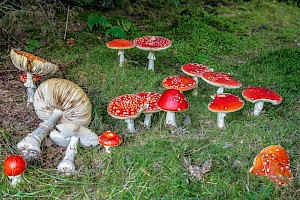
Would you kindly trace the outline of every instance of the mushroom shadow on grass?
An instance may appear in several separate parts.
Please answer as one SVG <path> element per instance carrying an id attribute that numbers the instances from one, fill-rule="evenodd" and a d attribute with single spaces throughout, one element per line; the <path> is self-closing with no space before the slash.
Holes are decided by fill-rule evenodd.
<path id="1" fill-rule="evenodd" d="M 45 81 L 38 87 L 36 92 L 34 96 L 34 100 L 33 105 L 35 109 L 36 114 L 43 122 L 39 126 L 39 127 L 29 134 L 22 140 L 17 144 L 17 147 L 26 160 L 31 160 L 36 158 L 40 156 L 41 152 L 40 146 L 42 141 L 46 136 L 54 127 L 56 124 L 65 123 L 71 123 L 78 124 L 84 126 L 88 126 L 91 120 L 92 107 L 89 99 L 83 90 L 78 86 L 74 83 L 68 80 L 64 79 L 53 78 Z"/>

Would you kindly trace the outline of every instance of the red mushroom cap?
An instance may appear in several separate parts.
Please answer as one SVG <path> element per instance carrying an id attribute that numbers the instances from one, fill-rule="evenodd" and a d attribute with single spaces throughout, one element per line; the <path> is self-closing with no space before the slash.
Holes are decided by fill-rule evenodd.
<path id="1" fill-rule="evenodd" d="M 130 49 L 134 47 L 135 46 L 133 42 L 134 41 L 122 39 L 115 39 L 107 43 L 107 47 L 111 49 L 116 49 L 121 50 Z"/>
<path id="2" fill-rule="evenodd" d="M 165 88 L 170 89 L 174 89 L 178 90 L 183 91 L 189 90 L 195 88 L 197 85 L 195 80 L 189 77 L 185 76 L 170 76 L 166 78 L 162 81 L 162 84 Z"/>
<path id="3" fill-rule="evenodd" d="M 151 51 L 156 51 L 163 50 L 169 48 L 172 44 L 172 42 L 168 39 L 163 37 L 157 36 L 144 36 L 139 38 L 138 38 L 134 40 L 134 43 L 136 47 L 142 50 Z"/>
<path id="4" fill-rule="evenodd" d="M 188 102 L 186 99 L 186 98 L 183 93 L 178 90 L 174 89 L 167 89 L 161 96 L 161 97 L 158 102 L 158 106 L 163 110 L 165 111 L 178 112 L 188 109 Z"/>
<path id="5" fill-rule="evenodd" d="M 26 168 L 27 164 L 25 160 L 22 156 L 18 155 L 12 155 L 8 157 L 7 157 L 4 162 L 4 173 L 8 176 L 17 176 L 23 173 Z"/>
<path id="6" fill-rule="evenodd" d="M 117 146 L 122 142 L 122 138 L 116 133 L 112 131 L 104 131 L 99 137 L 99 144 L 105 146 Z"/>
<path id="7" fill-rule="evenodd" d="M 244 101 L 237 96 L 236 96 L 232 94 L 225 93 L 223 94 L 217 94 L 213 96 L 213 101 L 208 105 L 208 109 L 213 112 L 226 113 L 233 112 L 239 110 L 243 107 L 244 103 Z"/>
<path id="8" fill-rule="evenodd" d="M 181 67 L 182 71 L 187 74 L 191 76 L 200 77 L 201 77 L 201 75 L 205 72 L 213 71 L 213 69 L 208 67 L 201 64 L 195 63 L 188 63 L 190 64 L 186 64 Z"/>
<path id="9" fill-rule="evenodd" d="M 272 145 L 263 149 L 255 158 L 252 166 L 249 171 L 253 174 L 257 176 L 267 176 L 273 182 L 279 185 L 283 185 L 287 184 L 292 177 L 292 176 L 289 165 L 289 157 L 285 149 L 282 147 L 278 145 Z"/>
<path id="10" fill-rule="evenodd" d="M 161 111 L 161 109 L 158 105 L 158 100 L 160 99 L 161 95 L 161 94 L 154 92 L 141 92 L 136 95 L 138 95 L 142 97 L 147 99 L 148 105 L 148 107 L 142 112 L 145 113 L 152 113 Z"/>
<path id="11" fill-rule="evenodd" d="M 238 88 L 242 86 L 242 83 L 232 78 L 229 73 L 217 72 L 204 72 L 201 77 L 204 81 L 212 85 L 217 87 L 232 88 Z"/>
<path id="12" fill-rule="evenodd" d="M 27 78 L 27 73 L 26 72 L 24 73 L 20 76 L 20 81 L 24 83 L 26 82 Z M 41 80 L 42 76 L 41 76 L 34 74 L 33 77 L 33 82 L 37 82 L 37 81 Z"/>
<path id="13" fill-rule="evenodd" d="M 135 94 L 128 94 L 117 97 L 110 102 L 107 109 L 108 113 L 113 117 L 119 119 L 133 119 L 139 116 L 140 113 L 146 108 L 147 104 L 147 99 L 143 98 L 142 97 Z"/>
<path id="14" fill-rule="evenodd" d="M 270 102 L 271 103 L 275 105 L 276 105 L 282 102 L 282 98 L 280 95 L 273 91 L 269 89 L 260 87 L 249 87 L 242 91 L 242 94 L 245 99 L 249 101 L 254 103 L 258 101 Z"/>

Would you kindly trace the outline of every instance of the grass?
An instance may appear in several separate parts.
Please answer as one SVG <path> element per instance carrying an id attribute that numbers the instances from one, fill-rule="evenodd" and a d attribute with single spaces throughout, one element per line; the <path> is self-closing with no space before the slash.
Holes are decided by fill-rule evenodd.
<path id="1" fill-rule="evenodd" d="M 23 182 L 14 188 L 10 186 L 7 178 L 2 172 L 0 178 L 1 182 L 0 191 L 4 199 L 298 199 L 300 183 L 299 176 L 299 128 L 300 120 L 299 93 L 300 83 L 299 79 L 300 69 L 299 27 L 299 8 L 269 1 L 252 1 L 221 7 L 207 7 L 197 4 L 186 4 L 161 13 L 155 10 L 156 15 L 150 15 L 144 18 L 135 20 L 137 27 L 147 24 L 146 30 L 134 32 L 131 39 L 147 34 L 165 36 L 173 41 L 172 48 L 156 53 L 155 72 L 147 70 L 147 53 L 136 49 L 129 50 L 124 54 L 130 62 L 124 67 L 119 67 L 117 52 L 106 48 L 105 43 L 89 33 L 76 32 L 72 33 L 76 38 L 77 44 L 71 47 L 58 43 L 41 50 L 45 57 L 61 62 L 67 62 L 79 58 L 83 61 L 68 67 L 65 76 L 82 87 L 88 95 L 93 105 L 93 119 L 90 128 L 98 134 L 107 129 L 111 129 L 121 134 L 123 141 L 122 145 L 113 149 L 111 154 L 106 154 L 102 148 L 89 148 L 79 147 L 75 162 L 77 171 L 73 177 L 64 177 L 51 167 L 42 167 L 38 164 L 30 164 L 23 176 Z M 184 112 L 175 114 L 178 126 L 186 129 L 181 133 L 174 134 L 164 126 L 165 112 L 155 114 L 150 130 L 142 127 L 143 115 L 135 121 L 138 134 L 127 133 L 125 121 L 111 118 L 106 111 L 107 105 L 114 97 L 128 93 L 136 93 L 142 91 L 155 91 L 162 93 L 164 89 L 160 82 L 168 75 L 183 75 L 179 66 L 190 62 L 198 62 L 212 67 L 217 71 L 230 72 L 235 78 L 243 83 L 243 88 L 225 91 L 241 96 L 242 90 L 249 86 L 260 86 L 272 89 L 282 95 L 284 101 L 276 106 L 266 103 L 262 114 L 257 117 L 251 116 L 254 104 L 245 101 L 244 109 L 237 112 L 228 114 L 225 119 L 227 128 L 221 132 L 216 126 L 217 114 L 208 111 L 207 106 L 211 100 L 210 96 L 216 92 L 216 88 L 199 81 L 199 96 L 195 97 L 188 91 L 184 93 L 189 101 L 190 109 Z M 268 179 L 255 177 L 248 172 L 256 155 L 262 148 L 274 144 L 280 144 L 288 150 L 291 161 L 291 167 L 294 178 L 292 184 L 287 187 L 279 187 L 271 183 Z M 191 176 L 183 164 L 183 157 L 190 157 L 192 164 L 201 165 L 212 157 L 212 168 L 201 181 Z M 8 137 L 4 129 L 0 131 L 8 144 L 17 139 Z M 0 154 L 0 159 L 4 160 L 9 151 L 3 148 L 4 153 Z M 186 116 L 191 117 L 191 124 L 187 125 L 183 122 Z M 160 22 L 155 24 L 151 19 Z"/>

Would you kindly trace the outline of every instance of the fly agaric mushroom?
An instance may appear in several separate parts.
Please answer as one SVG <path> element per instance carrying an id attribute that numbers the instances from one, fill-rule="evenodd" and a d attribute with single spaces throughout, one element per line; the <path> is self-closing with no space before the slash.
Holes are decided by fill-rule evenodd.
<path id="1" fill-rule="evenodd" d="M 120 61 L 119 66 L 123 66 L 123 64 L 125 61 L 125 55 L 124 57 L 125 50 L 129 49 L 134 48 L 135 45 L 134 45 L 133 41 L 129 40 L 121 39 L 115 39 L 107 43 L 107 47 L 111 49 L 115 49 L 118 50 L 118 54 L 120 58 Z"/>
<path id="2" fill-rule="evenodd" d="M 190 63 L 183 65 L 181 68 L 182 71 L 188 75 L 194 77 L 192 78 L 196 81 L 196 85 L 198 85 L 198 77 L 201 77 L 204 72 L 211 72 L 215 69 L 211 68 L 210 68 L 201 64 L 195 63 Z M 196 96 L 198 95 L 197 87 L 196 86 L 193 90 L 193 95 Z"/>
<path id="3" fill-rule="evenodd" d="M 110 152 L 109 148 L 112 146 L 114 147 L 119 145 L 122 141 L 122 138 L 116 133 L 112 131 L 104 131 L 99 137 L 99 144 L 103 146 L 104 146 L 105 149 L 107 153 L 111 153 Z"/>
<path id="4" fill-rule="evenodd" d="M 43 59 L 33 55 L 26 52 L 15 49 L 11 49 L 10 54 L 11 60 L 15 67 L 22 71 L 25 71 L 27 74 L 27 79 L 24 85 L 27 89 L 28 98 L 27 102 L 32 104 L 36 87 L 33 80 L 33 74 L 42 75 L 54 74 L 58 69 L 58 66 L 47 61 Z"/>
<path id="5" fill-rule="evenodd" d="M 224 93 L 224 88 L 229 88 L 233 89 L 235 88 L 239 88 L 243 85 L 240 82 L 232 78 L 230 74 L 229 73 L 217 72 L 204 72 L 201 77 L 204 81 L 214 86 L 219 87 L 217 91 L 217 94 L 220 94 Z"/>
<path id="6" fill-rule="evenodd" d="M 55 126 L 58 130 L 54 130 L 50 132 L 50 137 L 53 142 L 58 145 L 67 148 L 63 159 L 59 164 L 57 168 L 58 171 L 63 173 L 68 176 L 74 174 L 75 172 L 75 166 L 74 164 L 75 156 L 77 152 L 77 146 L 79 141 L 81 145 L 86 146 L 97 146 L 98 144 L 98 135 L 87 128 L 77 124 L 69 123 L 65 123 L 63 124 L 59 124 Z"/>
<path id="7" fill-rule="evenodd" d="M 166 115 L 166 124 L 173 125 L 171 126 L 177 127 L 175 116 L 175 112 L 180 112 L 185 110 L 188 109 L 188 102 L 186 99 L 186 98 L 183 93 L 178 90 L 172 89 L 167 89 L 161 96 L 158 102 L 158 106 L 163 110 L 167 112 Z"/>
<path id="8" fill-rule="evenodd" d="M 172 44 L 172 42 L 168 39 L 163 37 L 157 36 L 144 36 L 134 40 L 134 43 L 136 47 L 142 50 L 149 51 L 148 58 L 149 59 L 148 70 L 154 70 L 154 60 L 156 60 L 155 53 L 153 52 L 163 50 L 169 48 Z"/>
<path id="9" fill-rule="evenodd" d="M 24 83 L 27 81 L 27 73 L 26 72 L 24 73 L 20 76 L 20 81 Z M 42 76 L 39 76 L 35 74 L 34 73 L 32 79 L 33 77 L 33 81 L 34 83 L 40 80 L 41 80 Z"/>
<path id="10" fill-rule="evenodd" d="M 263 108 L 264 104 L 264 102 L 269 102 L 273 104 L 273 105 L 277 105 L 281 103 L 282 101 L 282 97 L 277 93 L 269 89 L 260 87 L 249 87 L 242 91 L 242 96 L 247 100 L 253 103 L 255 103 L 254 108 L 253 116 L 258 116 Z"/>
<path id="11" fill-rule="evenodd" d="M 269 178 L 273 183 L 280 185 L 285 185 L 289 183 L 289 182 L 292 178 L 292 174 L 290 168 L 290 162 L 289 157 L 285 149 L 279 145 L 272 145 L 265 148 L 256 156 L 254 160 L 253 165 L 250 169 L 249 172 L 257 176 L 265 176 Z"/>
<path id="12" fill-rule="evenodd" d="M 36 92 L 34 96 L 34 100 L 33 104 L 35 111 L 38 116 L 43 122 L 39 124 L 39 127 L 29 134 L 22 140 L 17 144 L 17 148 L 19 149 L 26 160 L 30 160 L 38 157 L 41 153 L 40 146 L 41 142 L 57 123 L 73 123 L 78 124 L 84 126 L 88 126 L 91 120 L 92 107 L 89 99 L 83 90 L 78 86 L 74 83 L 68 80 L 64 79 L 53 78 L 45 81 L 38 87 Z"/>
<path id="13" fill-rule="evenodd" d="M 128 131 L 132 132 L 136 132 L 134 125 L 134 119 L 138 117 L 141 113 L 147 106 L 147 99 L 135 94 L 128 94 L 117 97 L 110 102 L 107 109 L 108 113 L 113 117 L 117 119 L 124 119 L 127 123 L 127 127 Z"/>
<path id="14" fill-rule="evenodd" d="M 213 101 L 208 105 L 208 109 L 213 112 L 217 112 L 218 114 L 218 127 L 221 129 L 225 129 L 225 121 L 224 119 L 227 113 L 234 112 L 239 110 L 243 107 L 244 103 L 243 100 L 236 96 L 232 94 L 225 93 L 223 94 L 217 94 L 212 97 L 213 99 Z"/>
<path id="15" fill-rule="evenodd" d="M 185 91 L 190 90 L 196 87 L 196 81 L 192 78 L 185 76 L 170 76 L 166 78 L 162 81 L 162 84 L 165 88 L 170 89 L 175 89 L 181 91 Z"/>
<path id="16" fill-rule="evenodd" d="M 150 127 L 151 123 L 151 118 L 154 112 L 155 113 L 161 111 L 160 107 L 158 105 L 158 100 L 160 99 L 161 95 L 161 94 L 154 92 L 141 92 L 137 94 L 137 95 L 141 96 L 147 99 L 148 103 L 148 107 L 143 110 L 142 113 L 144 113 L 145 116 L 144 121 L 144 125 L 148 127 Z"/>
<path id="17" fill-rule="evenodd" d="M 9 178 L 12 182 L 11 181 L 12 186 L 16 186 L 17 183 L 20 182 L 21 176 L 21 174 L 25 171 L 27 164 L 25 160 L 22 156 L 18 155 L 12 155 L 8 157 L 7 157 L 4 162 L 4 172 Z"/>

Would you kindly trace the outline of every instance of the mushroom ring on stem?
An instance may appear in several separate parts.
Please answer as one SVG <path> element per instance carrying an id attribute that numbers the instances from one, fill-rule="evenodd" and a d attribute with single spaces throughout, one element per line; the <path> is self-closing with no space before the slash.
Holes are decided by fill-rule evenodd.
<path id="1" fill-rule="evenodd" d="M 17 147 L 20 151 L 26 160 L 30 160 L 38 157 L 41 153 L 40 146 L 42 141 L 46 136 L 54 127 L 56 124 L 65 123 L 73 123 L 78 124 L 84 126 L 88 126 L 91 120 L 92 107 L 89 99 L 83 90 L 78 86 L 74 83 L 68 80 L 64 79 L 53 78 L 45 81 L 38 87 L 36 92 L 34 96 L 34 100 L 33 104 L 35 111 L 38 116 L 43 122 L 39 124 L 39 127 L 29 134 L 22 140 L 17 144 Z"/>
<path id="2" fill-rule="evenodd" d="M 18 155 L 11 155 L 5 159 L 3 166 L 4 172 L 9 178 L 12 182 L 11 181 L 12 186 L 16 186 L 17 183 L 20 182 L 20 178 L 22 173 L 25 171 L 27 164 L 25 160 L 22 156 Z"/>
<path id="3" fill-rule="evenodd" d="M 134 125 L 134 119 L 136 118 L 147 108 L 148 104 L 148 99 L 145 98 L 136 94 L 127 94 L 114 98 L 108 105 L 107 112 L 113 117 L 117 119 L 124 119 L 127 124 L 127 130 L 131 132 L 135 132 L 136 131 Z"/>
<path id="4" fill-rule="evenodd" d="M 180 112 L 188 109 L 188 102 L 184 94 L 178 90 L 174 89 L 168 89 L 164 91 L 164 92 L 161 96 L 158 102 L 158 106 L 163 110 L 167 112 L 166 117 L 166 124 L 171 125 L 175 127 L 177 127 L 175 116 L 176 111 L 177 112 Z"/>
<path id="5" fill-rule="evenodd" d="M 269 102 L 273 104 L 273 105 L 277 105 L 281 103 L 282 101 L 282 97 L 277 93 L 269 89 L 260 87 L 249 87 L 242 91 L 242 96 L 247 100 L 253 103 L 255 103 L 254 108 L 253 116 L 258 116 L 263 108 L 264 104 L 264 102 Z"/>
<path id="6" fill-rule="evenodd" d="M 230 74 L 229 73 L 217 72 L 204 72 L 201 77 L 204 81 L 214 86 L 219 87 L 217 91 L 217 94 L 221 94 L 224 93 L 224 88 L 228 88 L 232 89 L 239 88 L 242 86 L 242 83 L 232 78 Z"/>
<path id="7" fill-rule="evenodd" d="M 122 142 L 122 138 L 115 132 L 111 131 L 104 131 L 99 137 L 99 144 L 103 146 L 104 146 L 105 149 L 107 153 L 111 153 L 110 152 L 109 148 L 113 146 L 113 147 L 117 146 Z"/>
<path id="8" fill-rule="evenodd" d="M 69 175 L 71 175 L 75 173 L 75 163 L 74 165 L 75 156 L 77 152 L 77 146 L 79 141 L 81 145 L 86 146 L 97 146 L 98 144 L 98 135 L 87 128 L 77 124 L 70 123 L 66 123 L 64 124 L 60 124 L 56 125 L 57 130 L 59 131 L 55 130 L 51 131 L 50 136 L 51 140 L 56 144 L 60 146 L 65 147 L 67 148 L 63 159 L 60 163 L 57 168 L 58 171 L 63 173 L 68 176 Z"/>
<path id="9" fill-rule="evenodd" d="M 223 94 L 217 94 L 212 97 L 213 99 L 213 101 L 208 105 L 208 109 L 213 112 L 217 112 L 218 114 L 218 127 L 221 129 L 225 129 L 225 121 L 224 119 L 227 113 L 234 112 L 240 110 L 244 105 L 244 104 L 243 100 L 236 96 L 232 94 L 225 93 Z"/>
<path id="10" fill-rule="evenodd" d="M 125 50 L 129 49 L 134 48 L 135 45 L 134 45 L 133 41 L 129 40 L 121 39 L 115 39 L 107 43 L 107 47 L 111 49 L 115 49 L 118 50 L 118 54 L 120 58 L 119 66 L 123 66 L 124 61 L 125 63 L 125 58 L 124 53 L 125 55 Z"/>
<path id="11" fill-rule="evenodd" d="M 35 86 L 33 78 L 33 74 L 42 75 L 54 74 L 58 69 L 58 66 L 43 59 L 26 52 L 15 49 L 11 49 L 10 54 L 11 60 L 15 67 L 22 71 L 25 71 L 27 74 L 27 78 L 25 83 L 24 84 L 25 87 L 27 87 L 28 95 L 28 103 L 32 103 L 33 101 L 36 86 Z"/>
<path id="12" fill-rule="evenodd" d="M 157 36 L 142 36 L 144 37 L 136 38 L 134 41 L 135 46 L 140 49 L 145 51 L 149 51 L 148 58 L 149 59 L 148 70 L 154 70 L 154 61 L 156 60 L 155 53 L 153 52 L 163 50 L 169 48 L 172 44 L 172 42 L 168 39 L 163 37 Z"/>

